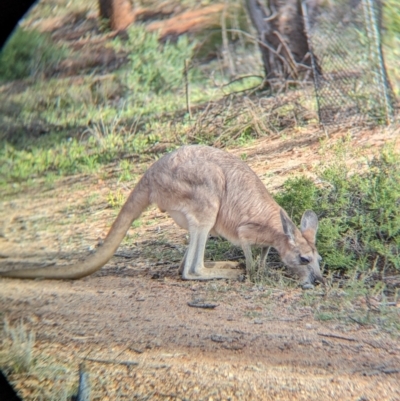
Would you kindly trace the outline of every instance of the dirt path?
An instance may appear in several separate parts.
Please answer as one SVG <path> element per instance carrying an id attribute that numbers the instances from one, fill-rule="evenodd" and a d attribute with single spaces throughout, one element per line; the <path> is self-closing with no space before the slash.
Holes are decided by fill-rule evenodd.
<path id="1" fill-rule="evenodd" d="M 151 280 L 147 274 L 135 276 L 109 272 L 102 277 L 91 277 L 77 282 L 39 282 L 8 280 L 2 282 L 2 308 L 12 320 L 24 318 L 37 335 L 38 347 L 43 355 L 57 353 L 60 362 L 75 365 L 85 357 L 89 359 L 139 362 L 138 366 L 111 365 L 87 361 L 97 399 L 130 399 L 134 394 L 138 397 L 153 394 L 150 399 L 184 399 L 291 400 L 361 400 L 400 400 L 400 344 L 370 327 L 361 329 L 355 325 L 326 324 L 315 321 L 312 308 L 302 305 L 300 289 L 287 292 L 271 289 L 260 290 L 246 284 L 208 283 L 183 283 L 176 279 Z M 188 303 L 198 296 L 218 305 L 213 311 L 188 307 Z"/>
<path id="2" fill-rule="evenodd" d="M 77 379 L 78 364 L 85 358 L 91 380 L 93 400 L 364 400 L 400 400 L 400 346 L 397 340 L 373 326 L 335 320 L 324 321 L 315 319 L 315 311 L 301 290 L 277 284 L 262 287 L 247 283 L 217 281 L 206 283 L 183 282 L 178 278 L 177 267 L 186 243 L 186 234 L 174 226 L 171 220 L 155 209 L 149 209 L 141 219 L 140 226 L 133 228 L 113 259 L 98 273 L 78 281 L 31 281 L 0 279 L 0 311 L 13 325 L 22 319 L 36 335 L 34 354 L 40 366 L 54 366 L 55 375 L 52 379 L 38 373 L 27 376 L 17 374 L 12 377 L 25 400 L 48 399 L 58 389 L 68 389 Z M 7 256 L 39 261 L 55 260 L 67 263 L 87 253 L 105 233 L 118 211 L 107 207 L 107 194 L 119 187 L 126 194 L 129 187 L 104 178 L 80 176 L 67 179 L 42 192 L 37 189 L 6 197 L 0 207 L 0 252 L 5 262 Z M 316 162 L 328 154 L 318 135 L 300 132 L 291 138 L 269 138 L 233 152 L 239 155 L 245 154 L 248 162 L 271 188 L 277 188 L 295 170 L 313 175 Z M 391 131 L 384 137 L 376 131 L 353 136 L 349 146 L 357 147 L 366 139 L 377 148 L 396 135 Z M 214 309 L 193 308 L 187 304 L 196 300 L 215 305 Z M 311 296 L 325 298 L 322 289 L 315 289 Z M 349 311 L 357 305 L 348 305 Z"/>

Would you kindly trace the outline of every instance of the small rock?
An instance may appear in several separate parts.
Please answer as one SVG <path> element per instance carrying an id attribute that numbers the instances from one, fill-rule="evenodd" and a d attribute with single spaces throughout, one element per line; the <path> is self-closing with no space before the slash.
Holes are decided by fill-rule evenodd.
<path id="1" fill-rule="evenodd" d="M 210 337 L 212 341 L 222 343 L 229 340 L 229 338 L 219 335 L 215 334 L 214 335 L 210 335 L 212 336 Z"/>

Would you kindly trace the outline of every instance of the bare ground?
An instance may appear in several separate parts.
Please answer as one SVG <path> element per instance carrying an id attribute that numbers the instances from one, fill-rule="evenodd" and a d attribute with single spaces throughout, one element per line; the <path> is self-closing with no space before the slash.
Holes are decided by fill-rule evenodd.
<path id="1" fill-rule="evenodd" d="M 248 283 L 218 281 L 204 283 L 184 282 L 179 279 L 177 268 L 187 240 L 185 232 L 175 227 L 169 218 L 155 209 L 149 209 L 140 220 L 140 227 L 132 228 L 112 261 L 94 275 L 78 281 L 38 281 L 1 279 L 0 308 L 4 317 L 14 324 L 22 319 L 36 335 L 35 355 L 38 367 L 64 368 L 51 379 L 43 374 L 15 374 L 10 377 L 25 400 L 48 399 L 59 388 L 70 388 L 77 380 L 78 365 L 85 359 L 91 382 L 93 400 L 143 399 L 154 400 L 400 400 L 400 346 L 398 340 L 374 326 L 336 320 L 317 321 L 313 308 L 305 302 L 302 290 L 278 285 L 260 286 Z M 44 183 L 15 195 L 4 194 L 0 209 L 0 252 L 3 262 L 17 258 L 34 261 L 68 263 L 85 255 L 105 234 L 118 211 L 108 207 L 107 196 L 119 189 L 126 195 L 134 184 L 117 183 L 115 168 L 111 166 L 95 176 L 77 176 L 66 178 L 49 186 Z M 232 149 L 233 154 L 242 155 L 272 191 L 278 188 L 289 175 L 301 172 L 313 177 L 319 161 L 328 159 L 332 153 L 331 145 L 343 139 L 344 133 L 332 133 L 328 141 L 319 131 L 297 131 L 287 138 L 265 138 L 245 148 Z M 388 141 L 394 140 L 399 133 L 394 130 L 352 132 L 347 146 L 353 163 L 376 152 Z M 193 308 L 187 304 L 197 300 L 214 305 L 214 309 Z M 326 300 L 329 295 L 318 287 L 313 294 Z M 133 165 L 134 173 L 141 174 L 143 166 Z"/>

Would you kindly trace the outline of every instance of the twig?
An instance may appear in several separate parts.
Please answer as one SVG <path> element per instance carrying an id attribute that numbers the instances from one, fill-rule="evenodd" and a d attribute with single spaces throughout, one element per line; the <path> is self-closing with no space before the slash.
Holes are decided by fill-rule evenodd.
<path id="1" fill-rule="evenodd" d="M 380 303 L 380 305 L 385 306 L 396 306 L 397 304 L 397 302 L 386 302 L 384 303 Z"/>
<path id="2" fill-rule="evenodd" d="M 213 309 L 217 307 L 219 305 L 217 304 L 211 304 L 195 302 L 187 302 L 188 306 L 198 308 L 209 309 Z"/>
<path id="3" fill-rule="evenodd" d="M 267 81 L 262 80 L 264 81 L 260 84 L 253 86 L 252 87 L 239 90 L 230 92 L 224 95 L 224 97 L 228 97 L 232 95 L 238 94 L 250 91 L 250 93 L 253 93 L 260 88 L 264 87 L 263 86 L 263 83 Z"/>
<path id="4" fill-rule="evenodd" d="M 261 76 L 256 74 L 250 74 L 246 75 L 240 76 L 232 80 L 227 83 L 220 86 L 222 88 L 230 85 L 238 81 L 240 81 L 247 78 L 254 78 L 252 77 L 260 78 L 261 80 L 265 79 Z"/>
<path id="5" fill-rule="evenodd" d="M 237 260 L 244 259 L 244 256 L 242 255 L 238 255 L 240 256 L 235 256 L 223 258 L 228 261 L 233 261 Z"/>
<path id="6" fill-rule="evenodd" d="M 131 259 L 137 257 L 137 254 L 135 255 L 131 253 L 119 252 L 118 252 L 114 254 L 114 256 L 119 257 L 128 258 L 126 259 Z"/>
<path id="7" fill-rule="evenodd" d="M 355 342 L 357 342 L 357 340 L 353 338 L 347 337 L 342 336 L 333 334 L 325 333 L 317 333 L 317 335 L 321 335 L 320 336 L 333 338 L 345 340 Z"/>
<path id="8" fill-rule="evenodd" d="M 290 69 L 290 66 L 285 58 L 280 55 L 276 50 L 264 42 L 254 37 L 253 35 L 249 34 L 246 32 L 239 29 L 235 29 L 231 28 L 232 29 L 227 29 L 227 31 L 232 32 L 239 32 L 246 36 L 250 38 L 255 42 L 261 46 L 266 48 L 273 53 Z"/>
<path id="9" fill-rule="evenodd" d="M 165 394 L 158 392 L 156 394 L 161 397 L 168 398 L 179 399 L 180 401 L 181 397 L 181 396 L 177 394 Z"/>
<path id="10" fill-rule="evenodd" d="M 184 71 L 185 83 L 186 101 L 187 112 L 189 116 L 190 120 L 192 120 L 192 117 L 190 103 L 189 86 L 188 71 L 189 67 L 189 63 L 187 59 L 185 59 L 185 66 Z"/>
<path id="11" fill-rule="evenodd" d="M 386 374 L 393 374 L 400 373 L 400 369 L 390 368 L 385 368 L 380 371 Z"/>
<path id="12" fill-rule="evenodd" d="M 143 350 L 132 347 L 129 347 L 128 349 L 135 352 L 139 354 L 142 354 L 144 351 Z"/>
<path id="13" fill-rule="evenodd" d="M 358 324 L 362 326 L 366 326 L 368 324 L 359 321 L 352 317 L 348 315 L 348 318 Z"/>
<path id="14" fill-rule="evenodd" d="M 273 34 L 275 34 L 281 43 L 286 53 L 288 59 L 288 63 L 292 71 L 293 77 L 296 78 L 298 77 L 298 72 L 297 63 L 295 60 L 291 51 L 288 47 L 285 41 L 278 31 L 274 31 Z"/>
<path id="15" fill-rule="evenodd" d="M 179 247 L 176 245 L 168 243 L 166 243 L 165 242 L 164 247 L 169 248 L 175 249 L 179 251 L 181 253 L 183 253 L 183 251 L 181 247 Z"/>
<path id="16" fill-rule="evenodd" d="M 85 360 L 86 360 L 99 363 L 110 364 L 115 364 L 129 366 L 135 366 L 139 365 L 139 362 L 135 361 L 125 361 L 107 360 L 91 358 L 85 358 Z"/>
<path id="17" fill-rule="evenodd" d="M 278 15 L 276 8 L 271 5 L 272 13 L 271 11 L 270 16 L 266 17 L 263 18 L 263 19 L 265 22 L 269 22 L 276 18 Z M 266 13 L 265 11 L 266 11 L 264 7 L 263 6 L 264 10 L 265 15 Z"/>

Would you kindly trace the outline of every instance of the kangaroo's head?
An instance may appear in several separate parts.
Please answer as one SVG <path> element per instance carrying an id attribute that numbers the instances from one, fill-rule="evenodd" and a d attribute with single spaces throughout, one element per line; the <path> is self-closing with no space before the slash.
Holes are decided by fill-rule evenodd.
<path id="1" fill-rule="evenodd" d="M 307 210 L 303 215 L 301 220 L 300 231 L 281 208 L 280 214 L 283 230 L 287 240 L 286 244 L 280 251 L 280 255 L 284 264 L 288 266 L 299 278 L 303 289 L 313 288 L 313 284 L 317 281 L 323 284 L 325 283 L 321 273 L 319 263 L 322 258 L 318 253 L 315 244 L 318 225 L 318 219 L 316 214 L 312 210 Z"/>

